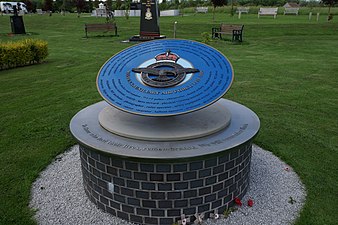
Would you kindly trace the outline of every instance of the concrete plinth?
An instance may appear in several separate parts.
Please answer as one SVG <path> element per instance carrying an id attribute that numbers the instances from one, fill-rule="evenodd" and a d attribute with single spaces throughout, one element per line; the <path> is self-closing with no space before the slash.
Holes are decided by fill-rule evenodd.
<path id="1" fill-rule="evenodd" d="M 106 102 L 99 102 L 84 109 L 74 116 L 70 125 L 71 132 L 80 144 L 81 161 L 85 190 L 90 200 L 103 210 L 113 215 L 138 224 L 171 225 L 181 219 L 182 213 L 194 220 L 196 214 L 204 213 L 206 218 L 216 211 L 221 214 L 229 207 L 233 205 L 235 196 L 241 198 L 248 190 L 252 140 L 258 132 L 260 123 L 256 114 L 244 106 L 228 100 L 220 99 L 215 105 L 217 109 L 226 108 L 225 115 L 231 115 L 231 119 L 222 129 L 182 140 L 174 135 L 166 141 L 163 139 L 154 141 L 137 139 L 112 133 L 101 126 L 98 118 L 101 112 L 109 106 Z M 214 114 L 203 114 L 203 109 L 187 115 L 193 117 L 190 122 L 197 118 L 212 121 Z M 123 114 L 121 122 L 119 126 L 124 127 L 123 123 L 128 121 L 128 114 Z M 134 129 L 142 130 L 143 123 L 141 123 Z M 191 124 L 191 128 L 195 131 L 196 124 Z M 130 119 L 135 116 L 130 113 Z M 156 129 L 166 129 L 164 126 Z M 151 117 L 146 120 L 156 119 Z M 188 125 L 184 127 L 189 130 Z"/>

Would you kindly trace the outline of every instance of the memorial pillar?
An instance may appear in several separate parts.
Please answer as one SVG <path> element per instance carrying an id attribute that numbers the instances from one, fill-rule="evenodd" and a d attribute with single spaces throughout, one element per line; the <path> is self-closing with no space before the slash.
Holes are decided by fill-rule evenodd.
<path id="1" fill-rule="evenodd" d="M 26 34 L 25 28 L 22 16 L 19 16 L 18 13 L 17 8 L 15 5 L 13 8 L 14 12 L 14 16 L 10 16 L 10 21 L 11 25 L 12 33 L 17 34 Z"/>
<path id="2" fill-rule="evenodd" d="M 160 36 L 159 22 L 157 6 L 157 1 L 155 0 L 142 0 L 141 9 L 141 13 L 140 32 L 140 36 Z"/>
<path id="3" fill-rule="evenodd" d="M 149 40 L 165 38 L 165 36 L 161 35 L 160 36 L 159 19 L 159 12 L 156 0 L 142 0 L 141 7 L 140 29 L 140 31 L 139 35 L 136 35 L 130 38 L 130 41 L 145 41 Z"/>

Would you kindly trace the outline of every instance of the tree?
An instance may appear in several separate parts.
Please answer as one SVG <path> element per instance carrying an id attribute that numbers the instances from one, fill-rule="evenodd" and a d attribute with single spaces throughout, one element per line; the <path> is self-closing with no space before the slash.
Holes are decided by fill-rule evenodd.
<path id="1" fill-rule="evenodd" d="M 125 16 L 128 21 L 129 17 L 130 11 L 131 0 L 125 0 L 125 7 L 126 13 L 125 11 Z"/>
<path id="2" fill-rule="evenodd" d="M 61 11 L 61 13 L 64 17 L 66 11 L 72 11 L 73 3 L 71 0 L 62 0 L 62 3 L 60 7 Z"/>
<path id="3" fill-rule="evenodd" d="M 116 0 L 114 5 L 114 9 L 119 10 L 121 9 L 122 4 L 121 0 Z"/>
<path id="4" fill-rule="evenodd" d="M 80 15 L 83 10 L 85 6 L 85 1 L 83 0 L 75 0 L 75 5 L 77 10 L 77 14 L 79 18 L 80 16 Z"/>
<path id="5" fill-rule="evenodd" d="M 321 1 L 324 5 L 328 5 L 329 6 L 328 13 L 328 20 L 332 20 L 333 18 L 333 14 L 331 14 L 331 9 L 337 2 L 338 4 L 338 0 L 323 0 Z"/>
<path id="6" fill-rule="evenodd" d="M 106 3 L 106 10 L 108 11 L 112 11 L 112 0 L 107 0 Z"/>
<path id="7" fill-rule="evenodd" d="M 211 1 L 213 5 L 213 20 L 215 20 L 215 9 L 216 7 L 220 7 L 225 5 L 227 4 L 227 0 L 211 0 Z"/>
<path id="8" fill-rule="evenodd" d="M 166 0 L 162 0 L 162 3 L 159 4 L 159 9 L 162 10 L 166 10 L 170 7 L 167 6 L 169 6 Z"/>
<path id="9" fill-rule="evenodd" d="M 34 9 L 33 2 L 30 0 L 24 0 L 23 2 L 25 3 L 27 11 L 30 12 L 32 12 Z"/>
<path id="10" fill-rule="evenodd" d="M 92 0 L 88 0 L 87 4 L 85 4 L 85 11 L 91 13 L 93 9 L 94 6 Z"/>
<path id="11" fill-rule="evenodd" d="M 179 7 L 179 3 L 180 4 L 179 0 L 174 0 L 174 4 L 176 9 L 180 8 Z"/>
<path id="12" fill-rule="evenodd" d="M 42 9 L 43 7 L 42 1 L 40 0 L 32 0 L 33 8 L 33 10 L 31 11 L 36 12 L 36 9 Z"/>
<path id="13" fill-rule="evenodd" d="M 49 13 L 50 17 L 52 15 L 53 5 L 53 0 L 45 0 L 44 3 L 43 7 L 45 11 L 49 11 L 50 15 Z"/>

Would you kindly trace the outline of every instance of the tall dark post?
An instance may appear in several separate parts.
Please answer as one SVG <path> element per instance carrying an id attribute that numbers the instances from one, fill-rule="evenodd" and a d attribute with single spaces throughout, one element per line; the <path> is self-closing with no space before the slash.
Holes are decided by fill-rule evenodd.
<path id="1" fill-rule="evenodd" d="M 156 39 L 165 38 L 165 36 L 161 35 L 160 36 L 159 19 L 159 12 L 157 4 L 157 0 L 142 0 L 141 7 L 140 29 L 140 31 L 139 35 L 134 36 L 130 38 L 130 41 L 144 41 Z"/>
<path id="2" fill-rule="evenodd" d="M 13 8 L 14 12 L 14 16 L 10 16 L 10 21 L 11 25 L 12 33 L 17 34 L 26 34 L 23 20 L 22 16 L 18 16 L 18 13 L 17 8 L 15 5 Z"/>

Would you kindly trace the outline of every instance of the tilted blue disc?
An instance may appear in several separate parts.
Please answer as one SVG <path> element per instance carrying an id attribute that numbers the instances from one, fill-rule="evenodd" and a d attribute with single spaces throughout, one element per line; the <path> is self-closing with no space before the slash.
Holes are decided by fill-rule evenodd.
<path id="1" fill-rule="evenodd" d="M 121 110 L 134 114 L 152 116 L 166 116 L 177 115 L 186 113 L 201 109 L 213 103 L 223 96 L 228 90 L 232 84 L 234 73 L 231 65 L 228 59 L 221 53 L 215 49 L 207 45 L 198 42 L 187 40 L 167 39 L 145 42 L 128 48 L 111 57 L 102 67 L 99 72 L 97 78 L 97 87 L 100 94 L 108 103 Z"/>

